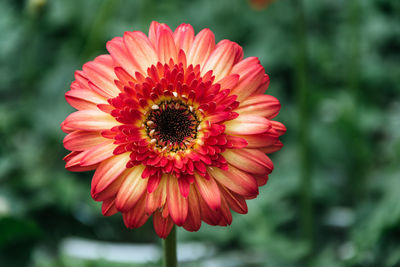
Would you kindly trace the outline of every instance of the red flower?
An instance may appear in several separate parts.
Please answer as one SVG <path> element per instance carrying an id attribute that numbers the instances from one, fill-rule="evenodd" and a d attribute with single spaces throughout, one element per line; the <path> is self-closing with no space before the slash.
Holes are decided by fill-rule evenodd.
<path id="1" fill-rule="evenodd" d="M 102 55 L 83 65 L 83 70 L 75 72 L 75 79 L 66 95 L 67 102 L 78 110 L 67 117 L 60 127 L 68 134 L 64 140 L 65 148 L 72 151 L 65 159 L 67 169 L 73 171 L 96 170 L 92 182 L 91 196 L 97 201 L 103 201 L 102 210 L 105 217 L 121 211 L 126 226 L 130 228 L 141 227 L 152 214 L 155 231 L 160 237 L 165 238 L 175 223 L 189 231 L 197 231 L 203 221 L 209 224 L 225 226 L 231 224 L 232 218 L 230 210 L 243 214 L 247 213 L 246 199 L 255 198 L 258 194 L 258 187 L 266 184 L 273 165 L 267 154 L 281 149 L 282 144 L 277 138 L 285 132 L 285 128 L 281 123 L 270 120 L 279 113 L 280 102 L 272 96 L 263 94 L 269 85 L 269 79 L 257 58 L 251 57 L 243 60 L 242 48 L 234 42 L 223 40 L 216 45 L 213 33 L 208 28 L 195 35 L 191 25 L 182 24 L 173 33 L 167 25 L 152 22 L 148 37 L 140 31 L 126 32 L 123 37 L 116 37 L 107 43 L 108 55 Z"/>

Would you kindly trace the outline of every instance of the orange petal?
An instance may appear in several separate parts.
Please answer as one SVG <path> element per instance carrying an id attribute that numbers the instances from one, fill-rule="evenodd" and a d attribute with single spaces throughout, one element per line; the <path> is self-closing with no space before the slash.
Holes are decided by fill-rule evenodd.
<path id="1" fill-rule="evenodd" d="M 286 131 L 286 127 L 281 123 L 277 121 L 271 121 L 272 128 L 277 132 L 279 136 L 283 135 Z"/>
<path id="2" fill-rule="evenodd" d="M 72 151 L 82 151 L 88 149 L 97 145 L 105 141 L 106 139 L 98 132 L 76 131 L 73 132 L 64 137 L 63 143 L 65 148 Z"/>
<path id="3" fill-rule="evenodd" d="M 116 201 L 115 201 L 117 209 L 121 211 L 126 211 L 132 209 L 144 193 L 147 187 L 147 179 L 143 179 L 141 176 L 144 169 L 144 165 L 139 165 L 129 169 L 125 179 L 120 188 L 117 194 Z"/>
<path id="4" fill-rule="evenodd" d="M 145 205 L 144 203 L 145 201 L 143 196 L 134 207 L 128 211 L 122 213 L 124 222 L 127 228 L 138 228 L 142 226 L 148 219 L 149 217 L 145 212 Z"/>
<path id="5" fill-rule="evenodd" d="M 255 174 L 268 174 L 272 172 L 273 168 L 273 164 L 269 157 L 264 153 L 257 149 L 248 149 L 242 148 L 244 149 L 228 149 L 222 154 L 227 161 L 232 165 L 244 171 Z"/>
<path id="6" fill-rule="evenodd" d="M 82 166 L 87 166 L 99 163 L 113 156 L 113 153 L 114 149 L 118 146 L 113 144 L 114 140 L 104 138 L 104 139 L 103 143 L 97 145 L 83 152 L 82 158 L 80 162 L 81 167 Z"/>
<path id="7" fill-rule="evenodd" d="M 157 52 L 159 61 L 164 64 L 164 63 L 168 63 L 171 58 L 174 62 L 177 62 L 177 56 L 178 52 L 172 35 L 170 31 L 164 29 L 160 31 L 158 41 Z"/>
<path id="8" fill-rule="evenodd" d="M 154 192 L 146 194 L 146 212 L 147 214 L 151 214 L 161 207 L 163 207 L 166 201 L 167 189 L 167 175 L 164 175 L 161 179 L 161 180 L 158 186 Z"/>
<path id="9" fill-rule="evenodd" d="M 148 33 L 149 39 L 150 41 L 155 48 L 157 48 L 158 44 L 158 41 L 160 36 L 160 32 L 164 30 L 165 30 L 171 33 L 172 35 L 172 31 L 168 25 L 164 23 L 160 23 L 155 21 L 153 21 L 150 26 L 149 29 L 149 35 Z"/>
<path id="10" fill-rule="evenodd" d="M 197 190 L 193 184 L 192 185 L 191 183 L 188 197 L 188 201 L 189 205 L 187 218 L 183 226 L 187 231 L 191 231 L 191 232 L 200 230 L 201 224 L 201 220 L 200 207 L 198 194 Z"/>
<path id="11" fill-rule="evenodd" d="M 222 170 L 218 168 L 209 168 L 209 173 L 220 183 L 224 186 L 233 191 L 243 196 L 248 197 L 256 196 L 258 193 L 258 188 L 256 180 L 248 173 L 242 171 L 230 165 L 227 171 Z"/>
<path id="12" fill-rule="evenodd" d="M 126 72 L 130 74 L 130 76 L 135 77 L 135 73 L 139 71 L 140 71 L 140 67 L 138 64 L 132 57 L 128 51 L 123 41 L 123 37 L 116 37 L 109 41 L 107 42 L 106 47 L 116 64 L 122 67 Z"/>
<path id="13" fill-rule="evenodd" d="M 264 133 L 251 135 L 247 135 L 239 136 L 241 138 L 245 139 L 247 142 L 247 147 L 250 148 L 259 148 L 269 146 L 274 144 L 277 142 L 279 137 L 276 131 L 270 129 L 270 131 Z"/>
<path id="14" fill-rule="evenodd" d="M 187 58 L 187 63 L 188 65 L 193 64 L 191 65 L 195 66 L 199 63 L 201 67 L 214 49 L 215 45 L 215 38 L 213 33 L 208 29 L 203 29 L 203 30 L 199 32 L 196 36 L 190 49 Z"/>
<path id="15" fill-rule="evenodd" d="M 101 96 L 92 90 L 88 89 L 76 89 L 65 92 L 65 96 L 66 100 L 70 105 L 78 110 L 89 109 L 97 109 L 96 106 L 98 104 L 105 104 L 107 103 L 106 99 L 102 96 Z M 76 85 L 76 82 L 71 83 Z"/>
<path id="16" fill-rule="evenodd" d="M 221 219 L 221 213 L 217 211 L 212 210 L 202 197 L 199 195 L 198 199 L 199 201 L 200 211 L 201 217 L 203 221 L 210 225 L 218 225 Z"/>
<path id="17" fill-rule="evenodd" d="M 181 25 L 177 27 L 173 34 L 176 46 L 177 46 L 178 50 L 181 49 L 187 54 L 193 42 L 194 36 L 194 31 L 191 25 L 187 24 L 181 24 Z"/>
<path id="18" fill-rule="evenodd" d="M 119 176 L 122 173 L 126 170 L 126 163 L 130 160 L 129 153 L 124 153 L 110 158 L 102 162 L 97 168 L 92 180 L 91 193 L 92 197 L 96 200 L 96 195 L 103 191 L 115 181 Z"/>
<path id="19" fill-rule="evenodd" d="M 244 197 L 233 192 L 227 188 L 223 186 L 220 186 L 221 192 L 222 196 L 223 195 L 229 206 L 232 210 L 240 214 L 247 214 L 248 210 L 248 208 L 245 200 Z"/>
<path id="20" fill-rule="evenodd" d="M 267 130 L 271 128 L 271 122 L 267 119 L 263 117 L 252 115 L 240 115 L 239 117 L 233 120 L 225 122 L 226 128 L 225 132 L 229 134 L 244 135 L 250 135 L 263 133 L 267 131 Z"/>
<path id="21" fill-rule="evenodd" d="M 231 94 L 237 95 L 240 102 L 244 100 L 255 92 L 263 81 L 265 73 L 264 69 L 259 63 L 259 59 L 252 57 L 243 60 L 237 64 L 233 67 L 231 73 L 241 75 L 238 83 L 232 90 Z"/>
<path id="22" fill-rule="evenodd" d="M 218 43 L 215 49 L 208 58 L 203 67 L 201 73 L 203 76 L 208 71 L 212 70 L 215 77 L 215 81 L 217 82 L 224 77 L 231 71 L 232 67 L 237 61 L 235 62 L 240 54 L 243 55 L 242 48 L 237 44 L 228 40 L 223 40 Z"/>
<path id="23" fill-rule="evenodd" d="M 234 88 L 237 84 L 240 76 L 237 74 L 231 74 L 226 76 L 218 82 L 220 84 L 221 88 L 221 90 Z"/>
<path id="24" fill-rule="evenodd" d="M 155 212 L 153 215 L 153 222 L 154 228 L 156 232 L 159 237 L 165 239 L 169 234 L 174 224 L 172 220 L 169 216 L 166 218 L 163 217 L 161 213 L 162 212 Z"/>
<path id="25" fill-rule="evenodd" d="M 71 114 L 65 119 L 64 124 L 65 127 L 78 130 L 95 131 L 110 129 L 115 126 L 121 124 L 115 120 L 112 116 L 99 110 L 81 110 L 75 112 Z"/>
<path id="26" fill-rule="evenodd" d="M 183 197 L 179 190 L 179 186 L 178 183 L 177 178 L 173 176 L 169 176 L 167 179 L 167 198 L 169 214 L 176 225 L 177 223 L 178 227 L 183 225 L 186 219 L 188 212 L 188 203 L 187 199 Z"/>
<path id="27" fill-rule="evenodd" d="M 120 92 L 120 91 L 113 81 L 117 78 L 114 72 L 114 66 L 113 61 L 110 55 L 101 55 L 96 58 L 92 61 L 85 63 L 82 68 L 85 73 L 90 81 L 96 85 L 99 90 L 95 91 L 99 94 L 107 98 L 116 97 Z"/>
<path id="28" fill-rule="evenodd" d="M 224 196 L 225 195 L 221 195 L 221 213 L 223 221 L 222 225 L 230 225 L 232 222 L 232 215 L 227 201 Z"/>
<path id="29" fill-rule="evenodd" d="M 202 198 L 212 210 L 217 210 L 219 209 L 221 204 L 220 193 L 219 189 L 215 181 L 212 177 L 208 180 L 203 177 L 202 177 L 197 174 L 195 174 L 195 181 L 196 187 L 198 190 Z"/>
<path id="30" fill-rule="evenodd" d="M 142 74 L 146 74 L 147 70 L 151 65 L 155 65 L 158 61 L 157 55 L 154 50 L 153 46 L 147 37 L 144 33 L 137 31 L 132 32 L 125 32 L 123 39 L 126 47 L 128 51 L 131 55 L 135 63 L 136 62 L 140 69 Z"/>
<path id="31" fill-rule="evenodd" d="M 110 198 L 108 199 L 103 201 L 102 206 L 102 214 L 105 216 L 110 216 L 116 214 L 118 212 L 115 206 L 114 198 Z"/>
<path id="32" fill-rule="evenodd" d="M 255 115 L 268 118 L 269 119 L 273 118 L 278 114 L 281 107 L 279 100 L 272 96 L 268 95 L 254 95 L 249 97 L 245 100 L 241 102 L 239 107 L 234 111 L 242 115 Z"/>

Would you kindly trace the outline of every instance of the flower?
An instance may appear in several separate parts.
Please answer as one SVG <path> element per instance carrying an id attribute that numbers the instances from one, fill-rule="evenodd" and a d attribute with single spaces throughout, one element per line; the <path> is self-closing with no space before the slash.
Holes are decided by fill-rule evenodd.
<path id="1" fill-rule="evenodd" d="M 280 103 L 274 96 L 263 95 L 269 84 L 269 78 L 256 57 L 244 58 L 240 45 L 225 39 L 216 44 L 213 33 L 208 29 L 204 29 L 195 36 L 193 28 L 187 24 L 182 24 L 173 33 L 167 25 L 154 22 L 150 26 L 149 37 L 140 31 L 125 32 L 123 37 L 116 37 L 107 43 L 108 55 L 102 55 L 83 65 L 82 71 L 76 71 L 70 90 L 65 95 L 67 102 L 78 110 L 67 117 L 61 125 L 62 130 L 68 134 L 64 140 L 64 147 L 72 152 L 64 158 L 69 171 L 81 171 L 96 170 L 92 179 L 91 194 L 94 200 L 102 202 L 102 212 L 106 217 L 121 211 L 126 227 L 137 228 L 143 225 L 152 214 L 156 234 L 165 239 L 175 223 L 189 231 L 197 231 L 203 221 L 211 225 L 229 226 L 232 221 L 231 210 L 243 214 L 247 213 L 246 200 L 255 198 L 258 194 L 258 187 L 266 184 L 273 165 L 267 154 L 281 149 L 282 144 L 278 139 L 286 130 L 282 123 L 270 120 L 280 111 Z"/>
<path id="2" fill-rule="evenodd" d="M 256 9 L 257 10 L 261 10 L 267 7 L 275 0 L 249 0 L 249 2 L 252 8 Z"/>

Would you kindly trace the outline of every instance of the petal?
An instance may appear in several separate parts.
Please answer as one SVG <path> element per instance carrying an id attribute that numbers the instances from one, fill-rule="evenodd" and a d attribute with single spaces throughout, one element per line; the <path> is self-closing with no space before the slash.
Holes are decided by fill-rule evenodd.
<path id="1" fill-rule="evenodd" d="M 195 174 L 195 181 L 196 187 L 199 192 L 201 197 L 207 204 L 212 210 L 218 210 L 220 207 L 221 203 L 220 192 L 218 187 L 214 179 L 212 178 L 208 179 L 208 180 L 203 177 L 202 177 L 197 174 Z"/>
<path id="2" fill-rule="evenodd" d="M 224 196 L 225 195 L 221 195 L 221 213 L 224 223 L 223 221 L 223 225 L 230 225 L 232 222 L 232 215 L 227 201 Z"/>
<path id="3" fill-rule="evenodd" d="M 218 82 L 220 84 L 221 88 L 221 90 L 234 88 L 237 84 L 239 80 L 240 76 L 237 74 L 231 74 L 226 76 Z"/>
<path id="4" fill-rule="evenodd" d="M 188 24 L 181 24 L 181 25 L 177 27 L 173 34 L 176 46 L 177 46 L 178 50 L 181 49 L 187 54 L 193 42 L 194 36 L 194 31 L 192 26 Z"/>
<path id="5" fill-rule="evenodd" d="M 255 149 L 246 149 L 228 149 L 222 154 L 227 161 L 232 165 L 244 171 L 255 174 L 268 174 L 272 172 L 273 166 L 272 162 L 269 157 L 259 150 Z"/>
<path id="6" fill-rule="evenodd" d="M 78 130 L 95 131 L 110 129 L 115 126 L 121 124 L 115 120 L 112 116 L 99 110 L 81 110 L 75 112 L 71 114 L 65 119 L 64 124 L 65 127 Z"/>
<path id="7" fill-rule="evenodd" d="M 227 171 L 225 171 L 218 168 L 209 168 L 209 173 L 220 183 L 224 186 L 236 193 L 246 197 L 250 197 L 254 196 L 258 194 L 258 188 L 256 180 L 248 173 L 242 171 L 230 165 Z"/>
<path id="8" fill-rule="evenodd" d="M 198 197 L 198 193 L 194 185 L 192 184 L 191 183 L 188 198 L 188 203 L 189 205 L 187 218 L 183 226 L 187 231 L 191 231 L 191 232 L 200 230 L 201 225 L 201 221 L 200 206 Z"/>
<path id="9" fill-rule="evenodd" d="M 106 46 L 115 63 L 120 66 L 133 77 L 135 77 L 135 73 L 139 71 L 140 71 L 140 67 L 138 64 L 132 57 L 128 51 L 125 45 L 122 37 L 116 37 L 109 41 L 107 42 Z"/>
<path id="10" fill-rule="evenodd" d="M 168 63 L 171 58 L 174 62 L 177 62 L 177 54 L 178 54 L 173 37 L 170 31 L 164 29 L 160 31 L 159 36 L 157 50 L 158 58 L 161 63 Z"/>
<path id="11" fill-rule="evenodd" d="M 218 43 L 215 49 L 211 54 L 202 69 L 201 74 L 203 75 L 208 71 L 212 70 L 214 75 L 217 82 L 226 76 L 231 71 L 232 67 L 236 62 L 238 55 L 243 55 L 242 48 L 237 44 L 228 40 L 223 40 Z"/>
<path id="12" fill-rule="evenodd" d="M 232 210 L 240 214 L 247 214 L 248 210 L 248 208 L 245 200 L 242 196 L 235 193 L 223 186 L 220 186 L 221 190 L 221 194 L 223 195 L 229 206 Z"/>
<path id="13" fill-rule="evenodd" d="M 248 145 L 246 146 L 249 148 L 257 148 L 269 146 L 274 144 L 277 142 L 279 137 L 276 131 L 270 131 L 264 133 L 252 135 L 248 135 L 238 136 L 246 140 Z"/>
<path id="14" fill-rule="evenodd" d="M 145 201 L 143 196 L 133 208 L 126 212 L 123 212 L 123 219 L 125 224 L 127 228 L 138 228 L 142 226 L 148 220 L 149 216 L 145 212 Z"/>
<path id="15" fill-rule="evenodd" d="M 112 58 L 110 55 L 100 55 L 95 60 L 84 64 L 82 69 L 86 74 L 88 78 L 92 83 L 96 85 L 97 93 L 107 98 L 116 97 L 120 92 L 120 91 L 114 82 L 117 78 L 114 72 L 114 66 Z"/>
<path id="16" fill-rule="evenodd" d="M 270 79 L 268 75 L 266 74 L 265 73 L 263 79 L 261 83 L 258 87 L 254 92 L 253 94 L 260 95 L 265 94 L 265 92 L 266 92 L 268 88 L 270 83 Z"/>
<path id="17" fill-rule="evenodd" d="M 269 177 L 268 175 L 256 175 L 254 176 L 257 181 L 258 186 L 262 186 L 266 184 L 267 184 Z"/>
<path id="18" fill-rule="evenodd" d="M 172 34 L 172 31 L 167 24 L 163 23 L 158 23 L 160 22 L 153 21 L 150 26 L 149 29 L 149 35 L 148 33 L 149 39 L 150 41 L 155 48 L 157 48 L 158 44 L 159 36 L 160 38 L 160 33 L 162 30 L 166 30 Z"/>
<path id="19" fill-rule="evenodd" d="M 133 208 L 142 196 L 145 191 L 147 187 L 147 179 L 143 179 L 141 176 L 144 169 L 144 165 L 139 165 L 129 169 L 129 171 L 126 176 L 126 177 L 119 190 L 115 201 L 117 209 L 121 211 L 127 211 Z"/>
<path id="20" fill-rule="evenodd" d="M 74 152 L 69 153 L 68 155 L 64 157 L 64 161 L 66 162 L 65 168 L 70 171 L 77 172 L 88 171 L 93 170 L 97 168 L 98 164 L 93 165 L 89 166 L 83 166 L 85 167 L 80 166 L 80 162 L 83 153 L 74 151 Z"/>
<path id="21" fill-rule="evenodd" d="M 97 104 L 107 104 L 107 103 L 106 99 L 102 96 L 101 96 L 92 90 L 86 89 L 79 89 L 77 90 L 71 90 L 66 92 L 65 95 L 66 100 L 70 105 L 78 110 L 89 109 L 97 109 Z"/>
<path id="22" fill-rule="evenodd" d="M 93 147 L 83 152 L 82 158 L 80 162 L 81 167 L 82 166 L 87 166 L 99 163 L 113 156 L 113 154 L 114 149 L 118 146 L 113 144 L 114 140 L 108 139 L 104 139 L 104 142 Z"/>
<path id="23" fill-rule="evenodd" d="M 242 115 L 255 115 L 268 118 L 269 119 L 273 118 L 278 114 L 281 107 L 279 100 L 272 96 L 268 95 L 253 95 L 241 102 L 239 107 L 234 111 Z"/>
<path id="24" fill-rule="evenodd" d="M 187 63 L 188 65 L 193 64 L 191 65 L 196 66 L 198 64 L 203 65 L 203 64 L 208 58 L 211 53 L 214 49 L 215 45 L 215 38 L 213 33 L 208 29 L 203 29 L 202 31 L 197 34 L 189 51 L 187 59 Z"/>
<path id="25" fill-rule="evenodd" d="M 281 123 L 277 121 L 271 121 L 272 127 L 278 134 L 279 136 L 283 135 L 286 131 L 286 127 Z"/>
<path id="26" fill-rule="evenodd" d="M 161 207 L 163 207 L 166 201 L 167 189 L 167 177 L 165 174 L 161 179 L 160 183 L 155 191 L 146 195 L 146 213 L 151 214 Z"/>
<path id="27" fill-rule="evenodd" d="M 249 115 L 242 115 L 237 118 L 233 120 L 225 122 L 226 128 L 225 132 L 229 134 L 245 135 L 249 135 L 262 133 L 266 132 L 270 127 L 271 129 L 271 122 L 267 119 L 259 116 Z"/>
<path id="28" fill-rule="evenodd" d="M 277 151 L 281 149 L 283 146 L 282 142 L 278 141 L 276 143 L 267 147 L 264 147 L 260 148 L 261 151 L 267 154 L 269 154 Z"/>
<path id="29" fill-rule="evenodd" d="M 166 218 L 163 217 L 161 212 L 157 212 L 153 214 L 153 222 L 154 228 L 156 232 L 159 237 L 165 239 L 169 234 L 173 226 L 174 225 L 172 220 L 169 216 Z"/>
<path id="30" fill-rule="evenodd" d="M 114 198 L 110 198 L 104 201 L 103 200 L 102 207 L 102 214 L 105 216 L 110 216 L 116 214 L 118 212 L 115 206 Z"/>
<path id="31" fill-rule="evenodd" d="M 239 103 L 255 92 L 262 82 L 265 74 L 264 68 L 260 65 L 258 59 L 253 57 L 251 57 L 243 60 L 237 64 L 232 68 L 231 74 L 236 74 L 241 75 L 238 84 L 232 89 L 231 93 L 238 96 Z"/>
<path id="32" fill-rule="evenodd" d="M 183 197 L 179 190 L 179 186 L 178 183 L 177 178 L 173 176 L 169 176 L 167 179 L 167 200 L 168 204 L 169 214 L 176 225 L 177 223 L 178 227 L 183 225 L 186 219 L 188 211 L 188 203 L 187 199 Z"/>
<path id="33" fill-rule="evenodd" d="M 130 169 L 126 169 L 126 170 L 109 184 L 104 190 L 100 191 L 96 194 L 92 196 L 94 200 L 99 201 L 104 201 L 110 198 L 114 199 L 115 200 L 115 198 L 120 188 L 126 177 L 129 170 Z M 114 207 L 115 205 L 115 201 L 114 202 Z"/>
<path id="34" fill-rule="evenodd" d="M 148 68 L 152 65 L 156 65 L 158 60 L 156 52 L 154 50 L 153 46 L 147 37 L 144 33 L 137 31 L 132 32 L 125 32 L 123 39 L 126 47 L 128 51 L 131 55 L 133 59 L 137 64 L 142 74 L 146 74 Z"/>
<path id="35" fill-rule="evenodd" d="M 92 181 L 91 190 L 91 194 L 94 199 L 96 199 L 96 195 L 103 191 L 118 178 L 120 174 L 126 170 L 126 163 L 130 160 L 129 153 L 124 153 L 110 158 L 104 161 L 99 165 L 94 174 Z"/>
<path id="36" fill-rule="evenodd" d="M 200 210 L 201 217 L 203 221 L 210 225 L 218 225 L 221 219 L 221 213 L 217 211 L 212 210 L 202 197 L 201 197 L 199 193 L 198 198 L 199 202 Z"/>
<path id="37" fill-rule="evenodd" d="M 71 133 L 70 133 L 64 138 L 63 143 L 65 148 L 72 151 L 82 151 L 88 149 L 97 145 L 108 139 L 104 139 L 99 132 L 76 131 L 75 131 Z"/>

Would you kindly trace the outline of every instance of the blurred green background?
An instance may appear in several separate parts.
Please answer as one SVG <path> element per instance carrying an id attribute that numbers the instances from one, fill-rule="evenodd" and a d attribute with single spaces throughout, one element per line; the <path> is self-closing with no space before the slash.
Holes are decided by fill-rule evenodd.
<path id="1" fill-rule="evenodd" d="M 257 199 L 249 201 L 249 214 L 234 217 L 233 224 L 227 228 L 203 226 L 197 234 L 178 230 L 181 266 L 400 266 L 400 0 L 277 0 L 262 8 L 255 8 L 245 0 L 142 0 L 138 1 L 58 0 L 0 0 L 0 266 L 68 267 L 127 266 L 159 266 L 159 242 L 150 222 L 138 230 L 129 230 L 124 227 L 120 214 L 105 218 L 101 215 L 100 206 L 89 197 L 91 173 L 71 173 L 65 170 L 62 159 L 67 152 L 62 145 L 63 134 L 58 126 L 73 109 L 67 105 L 64 95 L 73 79 L 73 73 L 85 62 L 106 51 L 105 42 L 130 30 L 147 31 L 152 19 L 169 24 L 173 29 L 183 22 L 192 24 L 196 32 L 208 26 L 215 34 L 217 40 L 230 39 L 242 45 L 246 56 L 258 56 L 272 81 L 268 93 L 280 98 L 282 109 L 277 119 L 289 128 L 282 139 L 284 148 L 272 156 L 275 166 L 268 185 L 262 188 Z"/>

